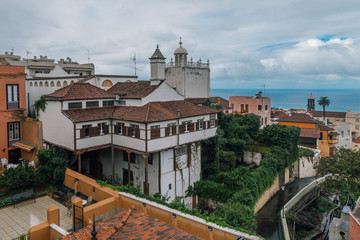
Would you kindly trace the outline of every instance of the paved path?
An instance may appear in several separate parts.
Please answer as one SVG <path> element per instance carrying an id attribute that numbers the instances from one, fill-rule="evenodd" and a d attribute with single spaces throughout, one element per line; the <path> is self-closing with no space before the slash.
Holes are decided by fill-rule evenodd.
<path id="1" fill-rule="evenodd" d="M 60 211 L 60 225 L 63 229 L 68 230 L 72 228 L 72 217 L 67 214 L 67 208 L 58 202 L 54 200 L 48 196 L 44 196 L 36 199 L 36 203 L 30 200 L 16 204 L 15 208 L 11 206 L 0 209 L 0 239 L 5 240 L 10 240 L 19 236 L 23 234 L 27 233 L 28 229 L 33 226 L 41 223 L 47 221 L 47 210 L 50 206 L 54 205 L 58 207 Z"/>

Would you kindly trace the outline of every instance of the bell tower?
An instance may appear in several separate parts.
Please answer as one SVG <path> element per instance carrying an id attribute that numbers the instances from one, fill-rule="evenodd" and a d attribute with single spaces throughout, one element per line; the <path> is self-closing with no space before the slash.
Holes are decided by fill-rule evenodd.
<path id="1" fill-rule="evenodd" d="M 150 77 L 151 83 L 151 85 L 156 85 L 160 83 L 160 81 L 165 80 L 165 59 L 166 59 L 161 52 L 159 48 L 159 45 L 157 45 L 157 47 L 154 53 L 150 59 L 151 75 L 151 79 Z"/>
<path id="2" fill-rule="evenodd" d="M 307 108 L 307 112 L 310 112 L 315 111 L 315 99 L 312 95 L 312 93 L 308 98 Z"/>

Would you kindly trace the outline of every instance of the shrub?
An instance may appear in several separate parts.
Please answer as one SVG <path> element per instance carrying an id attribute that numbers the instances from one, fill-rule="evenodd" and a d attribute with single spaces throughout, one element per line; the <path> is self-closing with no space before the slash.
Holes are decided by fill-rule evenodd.
<path id="1" fill-rule="evenodd" d="M 36 186 L 40 183 L 40 180 L 37 174 L 37 172 L 33 167 L 29 165 L 28 161 L 26 161 L 22 164 L 17 164 L 19 165 L 15 168 L 6 169 L 3 173 L 3 176 L 0 177 L 0 188 L 6 188 L 10 190 L 32 188 Z"/>

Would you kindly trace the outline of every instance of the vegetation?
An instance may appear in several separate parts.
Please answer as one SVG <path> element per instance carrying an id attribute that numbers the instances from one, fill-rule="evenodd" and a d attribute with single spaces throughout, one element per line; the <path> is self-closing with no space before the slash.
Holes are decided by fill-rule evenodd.
<path id="1" fill-rule="evenodd" d="M 305 148 L 299 148 L 299 157 L 303 157 L 312 158 L 314 157 L 314 152 L 312 150 Z"/>
<path id="2" fill-rule="evenodd" d="M 360 169 L 360 152 L 356 152 L 349 149 L 339 148 L 341 149 L 335 149 L 334 153 L 330 157 L 322 158 L 315 166 L 315 168 L 319 174 L 323 176 L 328 175 L 327 179 L 323 185 L 325 189 L 329 192 L 339 193 L 344 192 L 360 192 L 360 182 L 358 181 Z"/>
<path id="3" fill-rule="evenodd" d="M 319 106 L 322 106 L 323 108 L 323 118 L 325 121 L 325 107 L 329 106 L 330 104 L 330 99 L 329 101 L 328 97 L 320 97 L 320 99 L 318 101 Z"/>
<path id="4" fill-rule="evenodd" d="M 227 115 L 219 114 L 219 122 L 218 133 L 216 137 L 202 142 L 203 160 L 202 179 L 194 184 L 194 187 L 189 187 L 187 192 L 188 196 L 192 196 L 196 195 L 224 203 L 220 209 L 210 214 L 210 216 L 223 219 L 225 223 L 233 227 L 240 227 L 248 230 L 254 232 L 256 228 L 256 224 L 254 212 L 254 207 L 257 201 L 267 188 L 272 185 L 277 175 L 282 172 L 294 162 L 298 159 L 298 148 L 297 146 L 300 133 L 300 129 L 292 126 L 278 125 L 274 125 L 266 126 L 263 130 L 259 130 L 260 124 L 259 117 L 255 115 Z M 242 163 L 243 150 L 257 151 L 261 152 L 263 156 L 260 166 L 256 168 L 252 168 Z"/>
<path id="5" fill-rule="evenodd" d="M 58 187 L 62 185 L 64 180 L 66 168 L 67 166 L 67 161 L 65 158 L 62 150 L 58 148 L 52 147 L 54 148 L 39 150 L 37 155 L 39 164 L 38 169 L 40 175 L 43 181 L 54 185 Z"/>
<path id="6" fill-rule="evenodd" d="M 5 188 L 9 190 L 16 190 L 20 189 L 33 188 L 37 186 L 40 182 L 40 180 L 39 176 L 33 166 L 29 165 L 28 161 L 26 161 L 22 164 L 19 164 L 18 167 L 14 168 L 7 169 L 4 171 L 2 176 L 0 176 L 0 188 Z"/>

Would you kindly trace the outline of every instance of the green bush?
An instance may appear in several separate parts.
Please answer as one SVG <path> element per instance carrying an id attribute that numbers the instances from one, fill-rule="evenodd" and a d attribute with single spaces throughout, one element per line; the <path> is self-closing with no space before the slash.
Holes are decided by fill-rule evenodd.
<path id="1" fill-rule="evenodd" d="M 24 189 L 29 188 L 33 188 L 37 186 L 40 182 L 40 179 L 38 175 L 36 170 L 31 166 L 29 165 L 28 161 L 26 161 L 22 164 L 17 164 L 19 165 L 15 168 L 6 169 L 0 177 L 0 188 L 6 188 L 10 190 Z"/>
<path id="2" fill-rule="evenodd" d="M 220 160 L 220 171 L 230 171 L 234 169 L 236 165 L 236 156 L 234 152 L 230 151 L 222 151 L 222 156 Z"/>
<path id="3" fill-rule="evenodd" d="M 312 158 L 314 157 L 314 152 L 312 150 L 304 148 L 299 148 L 299 157 L 303 157 Z"/>
<path id="4" fill-rule="evenodd" d="M 37 155 L 38 159 L 38 170 L 40 174 L 43 181 L 47 183 L 52 184 L 58 187 L 62 185 L 65 177 L 65 174 L 67 165 L 67 161 L 64 156 L 63 150 L 53 147 L 54 148 L 39 150 Z"/>

